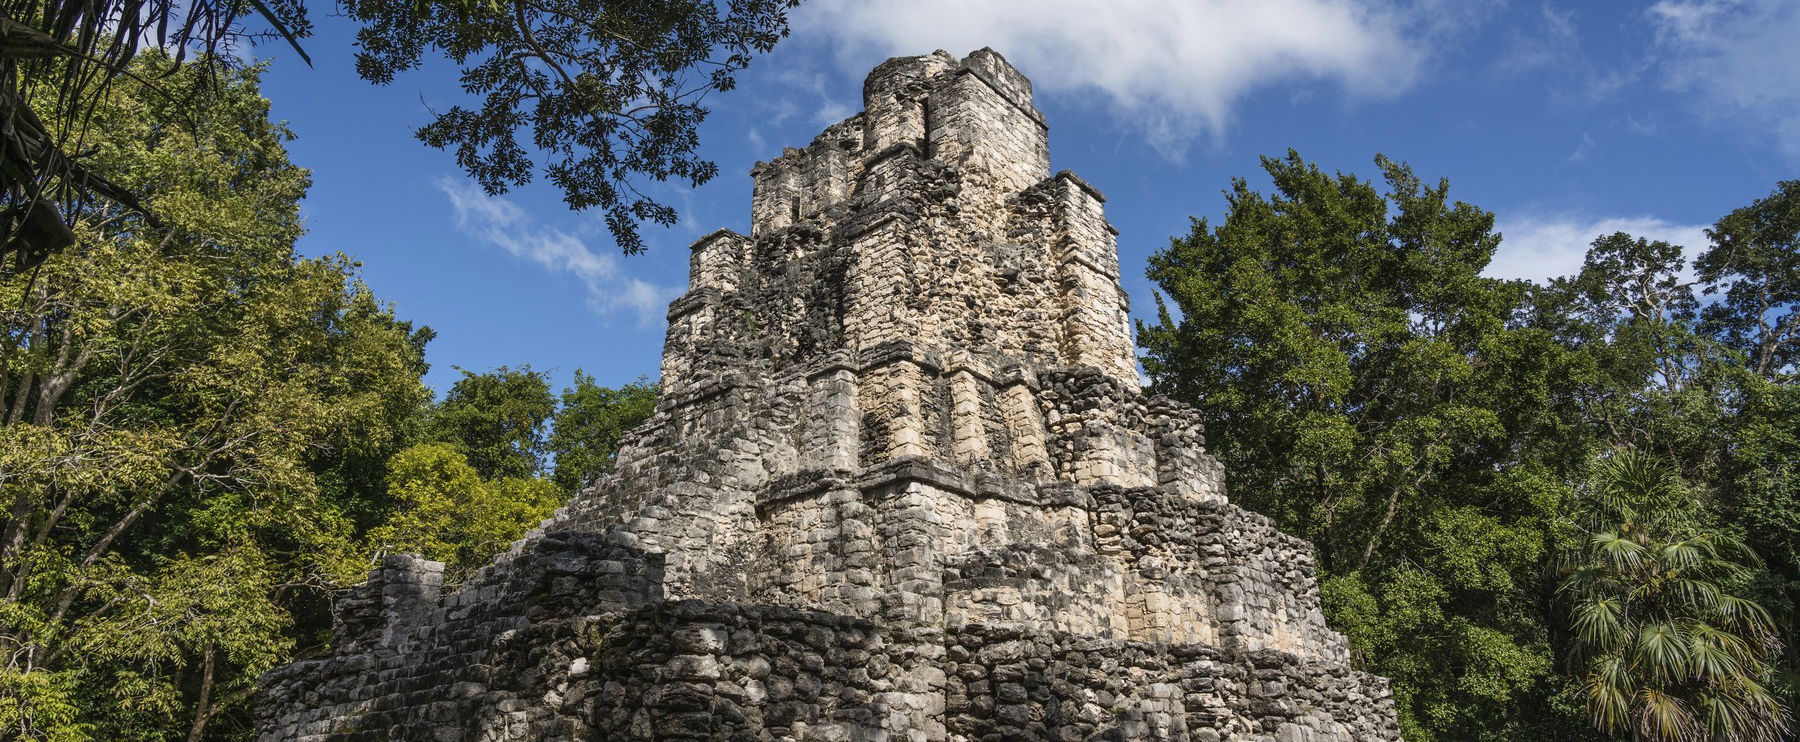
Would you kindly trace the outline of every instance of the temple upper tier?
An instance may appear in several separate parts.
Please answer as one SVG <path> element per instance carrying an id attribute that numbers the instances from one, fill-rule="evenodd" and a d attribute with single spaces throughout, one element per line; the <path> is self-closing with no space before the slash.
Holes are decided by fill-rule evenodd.
<path id="1" fill-rule="evenodd" d="M 1019 363 L 1042 367 L 1091 367 L 1125 383 L 1137 380 L 1126 295 L 1119 284 L 1115 233 L 1103 214 L 1104 196 L 1072 173 L 1050 173 L 1046 123 L 1033 104 L 1030 82 L 996 53 L 984 48 L 959 61 L 946 53 L 892 59 L 874 69 L 863 86 L 865 110 L 828 128 L 808 146 L 755 166 L 751 235 L 717 231 L 693 244 L 689 294 L 674 304 L 662 371 L 664 387 L 674 391 L 751 359 L 775 370 L 841 350 L 854 355 L 899 342 L 938 356 L 958 351 L 997 371 Z"/>

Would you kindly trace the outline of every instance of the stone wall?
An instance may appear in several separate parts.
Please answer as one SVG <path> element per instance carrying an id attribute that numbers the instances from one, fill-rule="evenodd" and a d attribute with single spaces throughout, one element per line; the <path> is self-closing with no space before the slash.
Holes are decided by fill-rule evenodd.
<path id="1" fill-rule="evenodd" d="M 337 602 L 333 654 L 272 671 L 260 707 L 263 742 L 343 740 L 878 740 L 1123 739 L 1305 741 L 1398 740 L 1386 682 L 1351 670 L 1345 641 L 1323 622 L 1311 547 L 1232 504 L 1196 411 L 1139 389 L 1113 231 L 1098 190 L 1070 173 L 1050 174 L 1045 123 L 1026 79 L 990 49 L 957 59 L 943 52 L 886 61 L 864 83 L 865 111 L 828 128 L 811 144 L 754 167 L 751 234 L 717 231 L 693 244 L 689 292 L 670 305 L 658 410 L 623 443 L 615 468 L 461 586 L 446 593 L 439 565 L 398 554 Z"/>
<path id="2" fill-rule="evenodd" d="M 1008 626 L 970 625 L 947 638 L 946 669 L 947 725 L 951 738 L 973 740 L 1164 740 L 1286 742 L 1333 740 L 1399 739 L 1386 681 L 1333 663 L 1305 660 L 1277 651 L 1239 652 L 1201 645 L 1127 642 Z"/>

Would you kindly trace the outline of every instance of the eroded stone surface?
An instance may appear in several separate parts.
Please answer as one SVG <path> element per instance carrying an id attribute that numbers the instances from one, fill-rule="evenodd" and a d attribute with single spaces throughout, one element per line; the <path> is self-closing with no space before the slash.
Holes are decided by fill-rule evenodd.
<path id="1" fill-rule="evenodd" d="M 334 654 L 271 671 L 259 706 L 262 741 L 360 740 L 1121 740 L 1343 741 L 1399 739 L 1386 681 L 1351 669 L 1344 640 L 1323 622 L 1310 546 L 1229 501 L 1195 411 L 1139 390 L 1114 239 L 1098 191 L 1070 173 L 1049 173 L 1046 128 L 1024 76 L 985 48 L 959 60 L 946 53 L 888 60 L 865 82 L 865 110 L 754 170 L 753 234 L 718 231 L 693 245 L 689 293 L 671 304 L 658 411 L 624 445 L 616 468 L 454 592 L 442 593 L 440 565 L 396 555 L 335 606 Z"/>

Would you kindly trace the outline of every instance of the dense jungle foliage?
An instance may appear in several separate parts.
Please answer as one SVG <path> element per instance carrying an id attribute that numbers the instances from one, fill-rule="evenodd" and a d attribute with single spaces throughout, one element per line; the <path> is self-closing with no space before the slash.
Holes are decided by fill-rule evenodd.
<path id="1" fill-rule="evenodd" d="M 1800 599 L 1800 368 L 1800 181 L 1780 182 L 1770 196 L 1720 217 L 1687 274 L 1680 247 L 1623 234 L 1597 236 L 1579 273 L 1540 284 L 1481 276 L 1501 240 L 1491 213 L 1449 197 L 1447 182 L 1425 183 L 1403 164 L 1377 157 L 1385 184 L 1327 172 L 1291 153 L 1264 161 L 1272 193 L 1234 181 L 1222 220 L 1201 220 L 1152 258 L 1148 274 L 1158 286 L 1159 320 L 1138 327 L 1153 388 L 1200 407 L 1230 478 L 1231 497 L 1317 544 L 1329 621 L 1350 636 L 1358 665 L 1393 678 L 1407 740 L 1780 740 L 1797 693 L 1796 604 Z"/>
<path id="2" fill-rule="evenodd" d="M 270 121 L 255 68 L 237 71 L 145 55 L 136 62 L 138 76 L 180 86 L 186 76 L 219 75 L 197 108 L 126 80 L 97 103 L 90 161 L 107 178 L 139 192 L 160 219 L 123 207 L 82 210 L 73 246 L 0 283 L 0 610 L 0 738 L 50 741 L 248 739 L 250 699 L 261 671 L 320 650 L 329 636 L 328 597 L 360 579 L 384 551 L 407 550 L 446 560 L 453 576 L 502 548 L 608 466 L 621 434 L 650 414 L 656 390 L 643 383 L 608 390 L 577 371 L 573 386 L 556 397 L 546 375 L 525 368 L 466 374 L 437 402 L 422 380 L 430 331 L 402 320 L 358 278 L 358 265 L 345 255 L 304 258 L 294 252 L 309 175 L 285 156 L 291 133 Z"/>

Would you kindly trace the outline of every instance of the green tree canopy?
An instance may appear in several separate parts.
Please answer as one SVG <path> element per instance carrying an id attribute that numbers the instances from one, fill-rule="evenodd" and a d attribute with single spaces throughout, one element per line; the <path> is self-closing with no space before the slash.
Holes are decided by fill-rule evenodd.
<path id="1" fill-rule="evenodd" d="M 1767 705 L 1721 694 L 1723 688 L 1766 684 L 1792 697 L 1795 656 L 1774 657 L 1773 647 L 1791 646 L 1800 587 L 1800 503 L 1793 462 L 1800 460 L 1800 400 L 1782 345 L 1794 311 L 1782 262 L 1793 254 L 1788 185 L 1716 225 L 1711 247 L 1697 258 L 1699 282 L 1686 278 L 1682 247 L 1620 233 L 1596 238 L 1579 273 L 1540 285 L 1480 276 L 1499 241 L 1488 212 L 1449 199 L 1446 183 L 1426 186 L 1403 165 L 1377 158 L 1386 189 L 1351 175 L 1327 173 L 1292 154 L 1263 162 L 1274 188 L 1266 194 L 1235 180 L 1220 224 L 1202 220 L 1150 259 L 1149 275 L 1158 285 L 1159 321 L 1138 326 L 1154 388 L 1195 404 L 1211 426 L 1213 447 L 1231 473 L 1231 497 L 1318 545 L 1327 617 L 1350 637 L 1356 660 L 1393 679 L 1407 740 L 1596 739 L 1588 712 L 1598 687 L 1585 668 L 1622 644 L 1595 644 L 1559 601 L 1551 564 L 1558 553 L 1587 554 L 1601 526 L 1579 516 L 1595 502 L 1588 474 L 1597 456 L 1621 448 L 1668 462 L 1670 480 L 1688 484 L 1692 498 L 1661 498 L 1693 519 L 1654 538 L 1685 560 L 1702 532 L 1717 549 L 1702 576 L 1731 599 L 1767 606 L 1773 619 L 1758 629 L 1693 612 L 1684 616 L 1757 643 L 1755 658 L 1739 652 L 1729 681 L 1634 684 L 1759 721 L 1740 728 L 1768 729 Z M 1732 738 L 1694 706 L 1694 739 Z M 1764 557 L 1765 567 L 1726 567 L 1739 542 Z M 1633 583 L 1645 588 L 1677 578 L 1678 565 Z M 1592 600 L 1598 588 L 1564 589 Z"/>
<path id="2" fill-rule="evenodd" d="M 1707 329 L 1747 355 L 1752 369 L 1767 378 L 1792 378 L 1800 361 L 1800 179 L 1780 182 L 1772 195 L 1725 215 L 1707 233 L 1713 245 L 1695 261 L 1700 278 L 1713 285 L 1707 293 L 1723 292 L 1722 300 L 1704 310 Z"/>
<path id="3" fill-rule="evenodd" d="M 481 565 L 551 513 L 566 500 L 562 492 L 549 481 L 537 478 L 483 479 L 457 448 L 443 443 L 429 443 L 402 450 L 389 461 L 389 495 L 396 506 L 388 521 L 370 533 L 369 540 L 379 552 L 406 552 L 445 562 L 448 577 L 454 582 Z"/>
<path id="4" fill-rule="evenodd" d="M 623 435 L 643 422 L 654 412 L 658 391 L 656 384 L 641 380 L 614 388 L 597 385 L 593 377 L 578 370 L 574 377 L 574 386 L 564 389 L 548 447 L 555 460 L 553 480 L 568 493 L 576 492 L 613 467 Z"/>
<path id="5" fill-rule="evenodd" d="M 1581 443 L 1561 435 L 1571 391 L 1595 373 L 1590 361 L 1566 350 L 1551 331 L 1526 324 L 1529 286 L 1480 276 L 1499 242 L 1490 213 L 1450 198 L 1447 183 L 1426 184 L 1400 163 L 1377 158 L 1386 188 L 1347 174 L 1329 174 L 1292 154 L 1262 161 L 1275 189 L 1267 195 L 1236 179 L 1222 223 L 1195 221 L 1192 232 L 1151 257 L 1149 275 L 1158 286 L 1159 322 L 1139 325 L 1145 365 L 1156 390 L 1197 405 L 1210 424 L 1214 451 L 1227 464 L 1234 501 L 1275 517 L 1284 529 L 1312 540 L 1319 550 L 1328 612 L 1372 670 L 1395 678 L 1403 728 L 1409 740 L 1518 739 L 1580 727 L 1571 709 L 1548 706 L 1554 662 L 1549 628 L 1540 609 L 1548 527 L 1567 489 L 1554 473 L 1586 455 Z"/>
<path id="6" fill-rule="evenodd" d="M 462 371 L 463 375 L 431 413 L 428 434 L 430 439 L 453 444 L 483 478 L 492 479 L 531 477 L 543 472 L 549 422 L 556 411 L 557 401 L 551 390 L 546 376 L 525 366 L 517 369 L 504 367 L 485 373 Z"/>
<path id="7" fill-rule="evenodd" d="M 288 131 L 268 121 L 268 104 L 257 91 L 257 71 L 172 66 L 147 54 L 133 68 L 141 78 L 218 75 L 201 116 L 133 81 L 119 83 L 95 106 L 91 167 L 143 196 L 159 220 L 122 207 L 91 210 L 75 225 L 76 243 L 31 274 L 0 279 L 0 507 L 0 633 L 11 648 L 0 665 L 0 722 L 11 736 L 38 739 L 199 739 L 243 731 L 245 705 L 260 671 L 287 660 L 304 636 L 294 611 L 367 569 L 345 512 L 315 476 L 348 451 L 383 459 L 402 433 L 397 427 L 429 398 L 420 378 L 423 334 L 398 319 L 357 280 L 355 264 L 342 256 L 303 259 L 293 252 L 308 174 L 287 161 Z"/>

